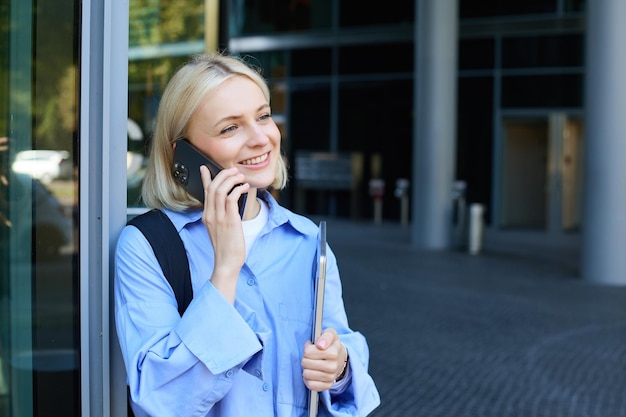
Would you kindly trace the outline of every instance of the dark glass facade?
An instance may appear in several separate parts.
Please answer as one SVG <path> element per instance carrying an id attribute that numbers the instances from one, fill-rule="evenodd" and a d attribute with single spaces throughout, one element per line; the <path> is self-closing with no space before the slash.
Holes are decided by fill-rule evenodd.
<path id="1" fill-rule="evenodd" d="M 392 188 L 397 178 L 410 178 L 414 119 L 413 99 L 414 33 L 415 2 L 404 2 L 397 7 L 363 6 L 362 2 L 344 0 L 329 11 L 334 14 L 327 20 L 335 23 L 325 31 L 304 31 L 301 43 L 307 47 L 272 47 L 274 54 L 282 52 L 288 65 L 284 76 L 270 78 L 288 84 L 286 118 L 290 156 L 301 150 L 327 150 L 337 152 L 356 152 L 362 155 L 362 180 L 358 190 L 362 202 L 368 201 L 367 179 L 380 175 L 387 184 L 384 216 L 391 219 L 398 218 L 398 200 L 393 196 Z M 495 1 L 459 1 L 460 33 L 458 48 L 458 93 L 456 178 L 468 182 L 467 199 L 491 206 L 494 202 L 494 176 L 500 175 L 493 164 L 498 158 L 500 114 L 533 111 L 546 115 L 555 111 L 581 111 L 583 104 L 584 61 L 584 29 L 580 17 L 585 8 L 582 1 Z M 338 201 L 337 215 L 353 214 L 346 194 L 336 193 Z M 266 43 L 279 45 L 283 30 L 263 37 Z M 371 217 L 372 205 L 363 203 L 359 215 Z M 265 51 L 245 50 L 246 54 L 262 57 Z M 304 116 L 320 108 L 324 109 L 320 117 Z M 241 33 L 235 40 L 248 40 L 247 33 Z M 326 113 L 333 108 L 336 115 Z M 308 209 L 319 210 L 319 205 Z"/>

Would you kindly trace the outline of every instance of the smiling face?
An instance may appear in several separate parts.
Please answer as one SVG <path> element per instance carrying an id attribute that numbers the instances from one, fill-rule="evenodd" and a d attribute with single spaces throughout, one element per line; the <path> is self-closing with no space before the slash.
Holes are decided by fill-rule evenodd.
<path id="1" fill-rule="evenodd" d="M 252 188 L 266 188 L 272 184 L 276 175 L 277 161 L 280 156 L 280 132 L 272 118 L 269 104 L 260 88 L 251 80 L 244 76 L 235 76 L 226 80 L 206 97 L 192 117 L 187 130 L 187 138 L 191 143 L 224 168 L 237 167 Z"/>

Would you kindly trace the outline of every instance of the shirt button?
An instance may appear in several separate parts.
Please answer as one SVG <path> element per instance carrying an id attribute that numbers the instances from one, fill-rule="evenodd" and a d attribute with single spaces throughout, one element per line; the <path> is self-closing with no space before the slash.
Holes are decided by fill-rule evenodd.
<path id="1" fill-rule="evenodd" d="M 232 370 L 228 370 L 225 375 L 226 375 L 227 378 L 231 378 L 233 376 L 233 372 Z"/>
<path id="2" fill-rule="evenodd" d="M 268 383 L 264 383 L 262 387 L 262 388 L 264 391 L 268 391 L 270 388 L 270 387 Z"/>
<path id="3" fill-rule="evenodd" d="M 250 287 L 251 286 L 255 285 L 255 281 L 254 278 L 249 278 L 247 279 L 247 283 Z"/>
<path id="4" fill-rule="evenodd" d="M 257 369 L 256 371 L 255 369 L 255 374 L 257 377 L 261 377 L 261 371 Z"/>

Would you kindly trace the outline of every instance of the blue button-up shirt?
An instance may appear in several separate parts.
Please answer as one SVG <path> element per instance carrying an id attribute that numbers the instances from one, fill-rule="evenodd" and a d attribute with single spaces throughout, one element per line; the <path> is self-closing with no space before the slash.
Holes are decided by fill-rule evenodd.
<path id="1" fill-rule="evenodd" d="M 194 298 L 183 316 L 179 316 L 175 297 L 148 242 L 138 229 L 129 225 L 123 229 L 117 245 L 115 259 L 115 309 L 117 330 L 126 367 L 133 408 L 137 416 L 240 416 L 279 417 L 306 416 L 308 392 L 303 382 L 301 363 L 305 342 L 310 339 L 314 296 L 313 281 L 318 229 L 313 222 L 282 207 L 266 191 L 260 195 L 269 205 L 269 220 L 255 242 L 240 273 L 234 306 L 210 282 L 214 260 L 213 249 L 199 210 L 180 212 L 165 211 L 180 234 L 188 254 Z M 320 395 L 320 416 L 365 416 L 379 404 L 379 394 L 368 372 L 369 351 L 363 335 L 350 329 L 344 308 L 339 274 L 334 254 L 329 248 L 323 326 L 336 329 L 350 356 L 348 377 Z"/>

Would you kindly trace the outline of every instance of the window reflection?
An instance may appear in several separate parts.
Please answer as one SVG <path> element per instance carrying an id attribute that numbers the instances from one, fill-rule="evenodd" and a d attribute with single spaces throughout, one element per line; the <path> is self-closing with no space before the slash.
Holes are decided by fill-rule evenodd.
<path id="1" fill-rule="evenodd" d="M 204 36 L 204 2 L 196 0 L 129 0 L 129 45 L 133 47 L 137 46 L 154 45 L 197 40 L 202 40 Z"/>
<path id="2" fill-rule="evenodd" d="M 52 0 L 4 0 L 0 6 L 0 139 L 0 416 L 77 416 L 80 408 L 78 288 L 77 172 L 78 46 L 78 2 L 57 2 Z"/>
<path id="3" fill-rule="evenodd" d="M 129 207 L 143 207 L 144 205 L 141 199 L 141 188 L 153 126 L 161 94 L 166 82 L 178 66 L 189 59 L 189 55 L 174 57 L 132 60 L 129 64 L 129 108 L 128 131 L 127 176 L 127 203 Z"/>
<path id="4" fill-rule="evenodd" d="M 203 52 L 205 23 L 204 2 L 195 0 L 129 0 L 129 59 L 128 76 L 129 102 L 127 172 L 127 202 L 129 207 L 144 207 L 141 197 L 141 189 L 153 125 L 160 97 L 166 82 L 178 67 L 188 60 L 191 55 Z"/>

